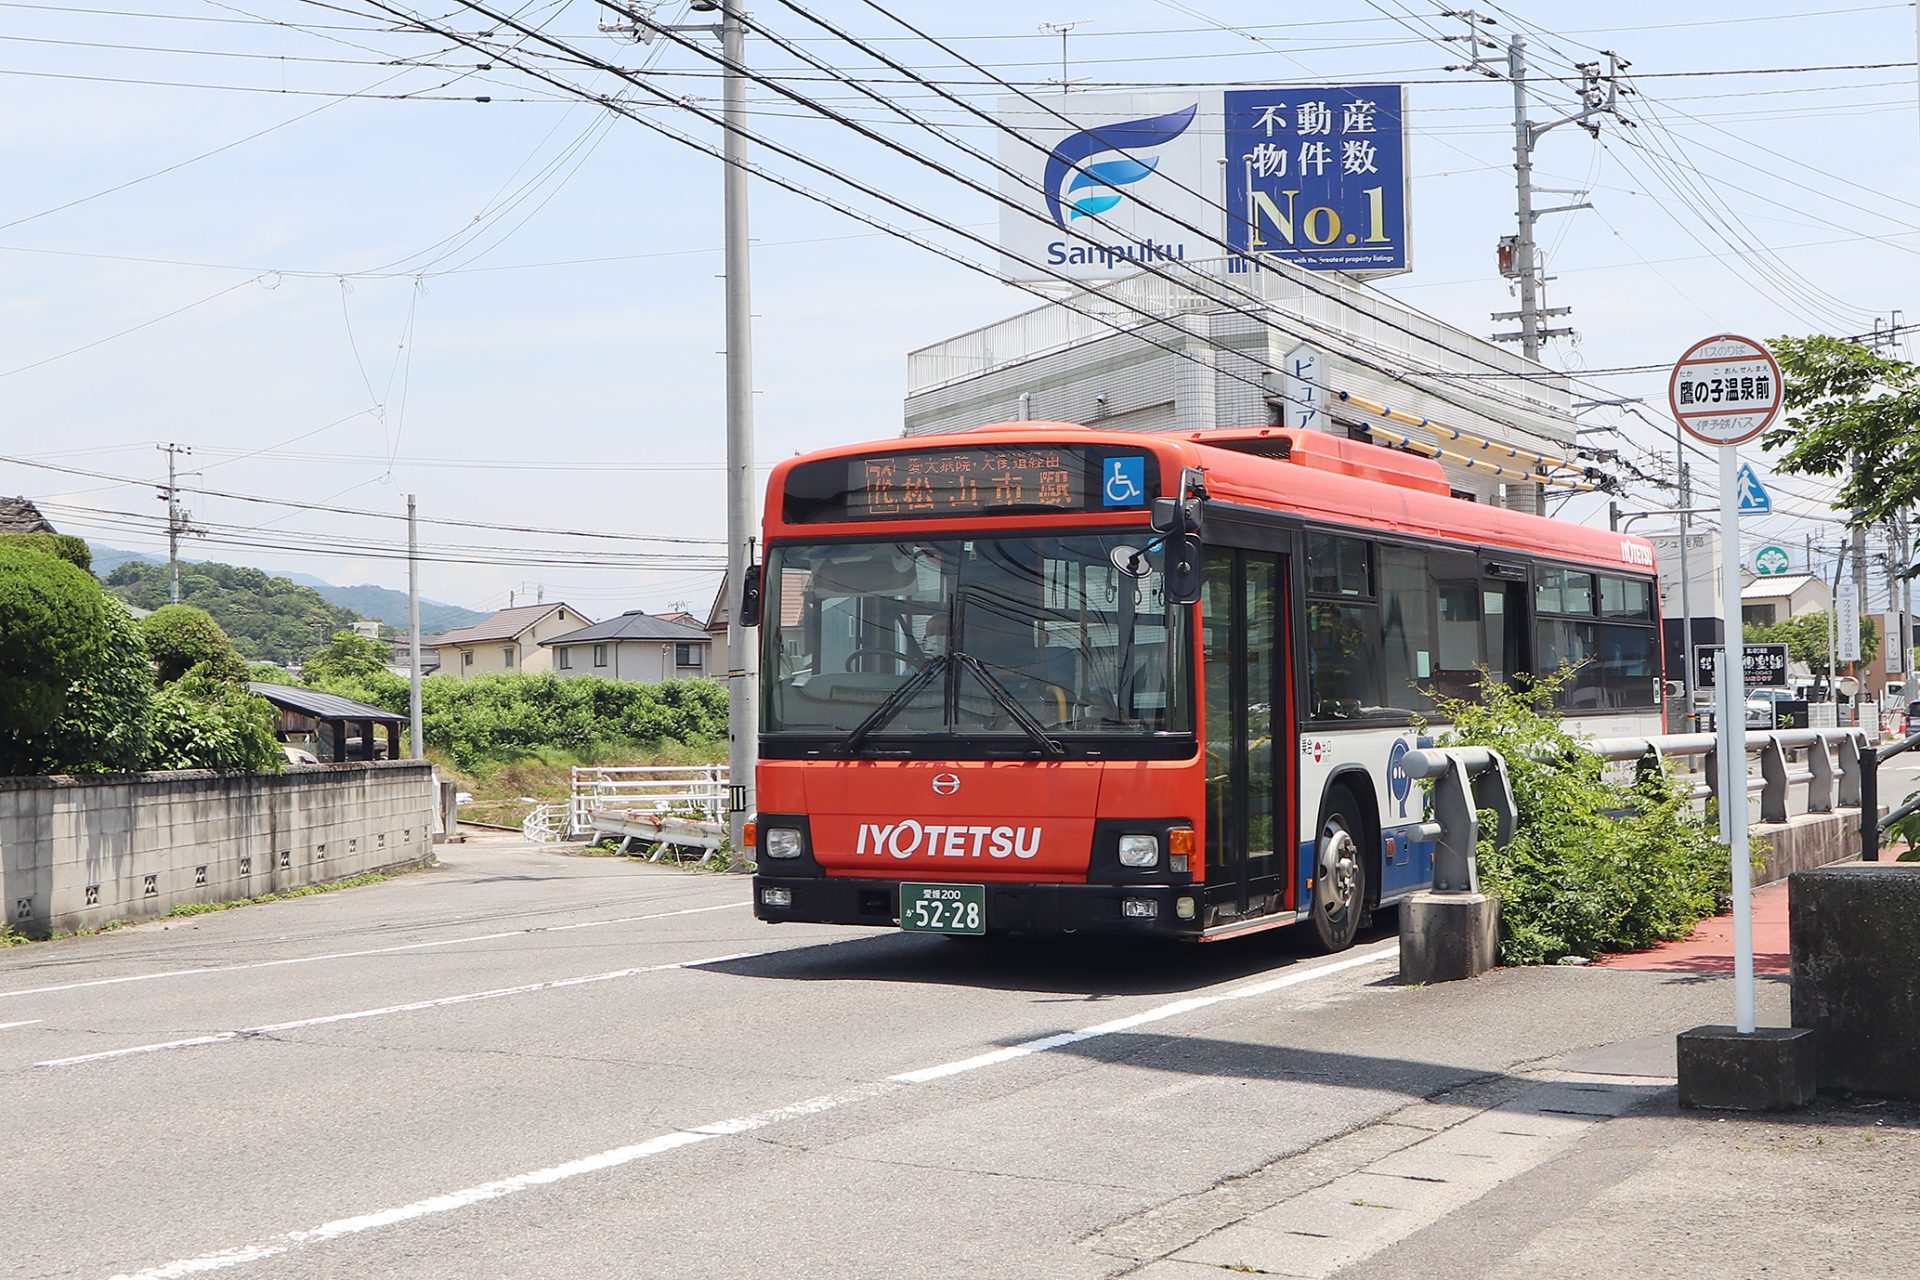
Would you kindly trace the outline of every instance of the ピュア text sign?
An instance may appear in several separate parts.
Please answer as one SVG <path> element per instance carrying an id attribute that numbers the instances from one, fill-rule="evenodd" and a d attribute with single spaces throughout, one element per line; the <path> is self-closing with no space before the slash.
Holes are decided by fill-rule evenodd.
<path id="1" fill-rule="evenodd" d="M 1689 434 L 1714 445 L 1735 445 L 1752 438 L 1772 423 L 1782 405 L 1783 389 L 1779 366 L 1763 344 L 1748 338 L 1723 333 L 1692 345 L 1672 369 L 1669 388 L 1670 407 L 1677 421 Z"/>

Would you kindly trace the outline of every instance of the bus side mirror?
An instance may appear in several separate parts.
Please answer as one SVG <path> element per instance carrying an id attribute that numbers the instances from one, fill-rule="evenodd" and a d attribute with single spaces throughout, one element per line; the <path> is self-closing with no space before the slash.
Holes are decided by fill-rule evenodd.
<path id="1" fill-rule="evenodd" d="M 1189 534 L 1168 536 L 1165 550 L 1164 591 L 1169 602 L 1181 605 L 1191 605 L 1201 598 L 1200 540 Z"/>
<path id="2" fill-rule="evenodd" d="M 743 575 L 739 613 L 739 624 L 744 627 L 758 627 L 762 618 L 762 565 L 757 563 L 746 566 Z"/>
<path id="3" fill-rule="evenodd" d="M 1177 532 L 1180 519 L 1179 502 L 1174 498 L 1159 498 L 1152 502 L 1150 512 L 1150 527 L 1154 532 L 1162 534 L 1172 534 Z"/>

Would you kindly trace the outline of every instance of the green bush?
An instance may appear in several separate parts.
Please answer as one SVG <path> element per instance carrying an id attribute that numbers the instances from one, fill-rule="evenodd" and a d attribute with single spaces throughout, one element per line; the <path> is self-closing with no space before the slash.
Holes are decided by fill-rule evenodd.
<path id="1" fill-rule="evenodd" d="M 190 605 L 170 604 L 158 608 L 141 622 L 144 638 L 162 683 L 173 683 L 201 662 L 238 660 L 238 656 L 224 631 L 206 611 Z"/>
<path id="2" fill-rule="evenodd" d="M 725 687 L 715 680 L 688 680 L 649 685 L 580 677 L 563 679 L 550 674 L 516 673 L 461 679 L 440 674 L 423 681 L 423 729 L 428 746 L 445 752 L 459 768 L 473 769 L 490 762 L 531 758 L 545 748 L 587 755 L 614 743 L 653 747 L 674 743 L 705 743 L 727 735 Z M 371 680 L 359 693 L 330 683 L 327 690 L 374 702 L 400 714 L 406 711 L 406 682 L 395 677 L 390 687 Z"/>
<path id="3" fill-rule="evenodd" d="M 1645 770 L 1631 787 L 1612 786 L 1604 777 L 1606 762 L 1564 731 L 1549 708 L 1568 672 L 1518 691 L 1482 674 L 1480 702 L 1440 698 L 1433 718 L 1451 723 L 1440 744 L 1495 747 L 1506 759 L 1518 815 L 1516 838 L 1503 852 L 1484 840 L 1478 855 L 1483 890 L 1500 896 L 1501 962 L 1508 964 L 1551 963 L 1567 955 L 1585 956 L 1643 948 L 1660 939 L 1684 937 L 1701 918 L 1712 914 L 1731 883 L 1727 854 L 1710 822 L 1691 812 L 1683 790 L 1663 773 Z"/>
<path id="4" fill-rule="evenodd" d="M 150 748 L 150 720 L 155 693 L 152 669 L 140 628 L 123 603 L 109 596 L 104 597 L 105 641 L 97 663 L 70 686 L 62 715 L 51 730 L 38 772 L 71 774 L 138 771 L 146 766 Z"/>
<path id="5" fill-rule="evenodd" d="M 91 547 L 83 538 L 55 533 L 19 533 L 2 535 L 9 545 L 25 546 L 65 561 L 90 574 L 92 567 Z"/>
<path id="6" fill-rule="evenodd" d="M 303 663 L 303 674 L 310 682 L 338 680 L 363 680 L 378 676 L 390 676 L 387 666 L 390 655 L 390 647 L 378 640 L 366 638 L 350 630 L 336 632 L 326 646 Z"/>
<path id="7" fill-rule="evenodd" d="M 274 734 L 278 717 L 270 703 L 238 684 L 211 674 L 208 666 L 197 666 L 160 690 L 153 702 L 150 769 L 205 769 L 279 772 L 286 757 Z"/>
<path id="8" fill-rule="evenodd" d="M 108 625 L 100 587 L 84 570 L 15 538 L 0 539 L 0 775 L 36 772 L 42 764 L 48 737 L 63 716 L 72 686 L 91 672 L 108 644 Z"/>

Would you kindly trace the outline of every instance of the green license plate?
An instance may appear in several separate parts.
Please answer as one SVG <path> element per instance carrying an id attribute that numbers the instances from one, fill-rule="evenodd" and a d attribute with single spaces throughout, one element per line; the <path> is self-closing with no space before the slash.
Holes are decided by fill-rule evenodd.
<path id="1" fill-rule="evenodd" d="M 985 890 L 984 885 L 903 883 L 900 887 L 900 925 L 903 930 L 952 934 L 984 935 L 986 931 Z"/>

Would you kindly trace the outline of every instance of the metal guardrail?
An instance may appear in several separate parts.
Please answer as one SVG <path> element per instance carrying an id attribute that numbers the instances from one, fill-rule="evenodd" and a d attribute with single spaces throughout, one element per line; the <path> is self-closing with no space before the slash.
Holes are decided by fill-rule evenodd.
<path id="1" fill-rule="evenodd" d="M 1760 778 L 1748 777 L 1746 790 L 1761 797 L 1761 822 L 1787 822 L 1791 816 L 1789 788 L 1803 783 L 1807 788 L 1805 813 L 1831 813 L 1837 805 L 1866 807 L 1867 793 L 1873 789 L 1872 749 L 1865 731 L 1855 728 L 1809 728 L 1748 733 L 1747 754 L 1759 756 Z M 1705 781 L 1690 789 L 1693 800 L 1718 796 L 1718 737 L 1711 732 L 1594 740 L 1583 745 L 1612 761 L 1665 760 L 1672 757 L 1705 757 Z M 1790 757 L 1804 751 L 1804 763 Z"/>
<path id="2" fill-rule="evenodd" d="M 1456 747 L 1416 749 L 1405 756 L 1401 767 L 1413 778 L 1434 780 L 1429 797 L 1434 817 L 1415 830 L 1414 838 L 1435 841 L 1433 889 L 1436 893 L 1473 894 L 1480 893 L 1476 853 L 1481 835 L 1479 813 L 1489 809 L 1495 816 L 1494 843 L 1503 849 L 1512 839 L 1518 823 L 1504 756 L 1490 748 Z"/>
<path id="3" fill-rule="evenodd" d="M 582 836 L 593 830 L 592 814 L 597 810 L 653 814 L 671 812 L 702 821 L 726 821 L 729 775 L 727 764 L 694 766 L 577 766 L 572 769 L 570 796 L 567 806 L 567 836 Z"/>
<path id="4" fill-rule="evenodd" d="M 521 825 L 522 837 L 530 842 L 547 843 L 556 842 L 564 838 L 567 833 L 567 806 L 563 803 L 540 804 L 525 816 Z"/>

